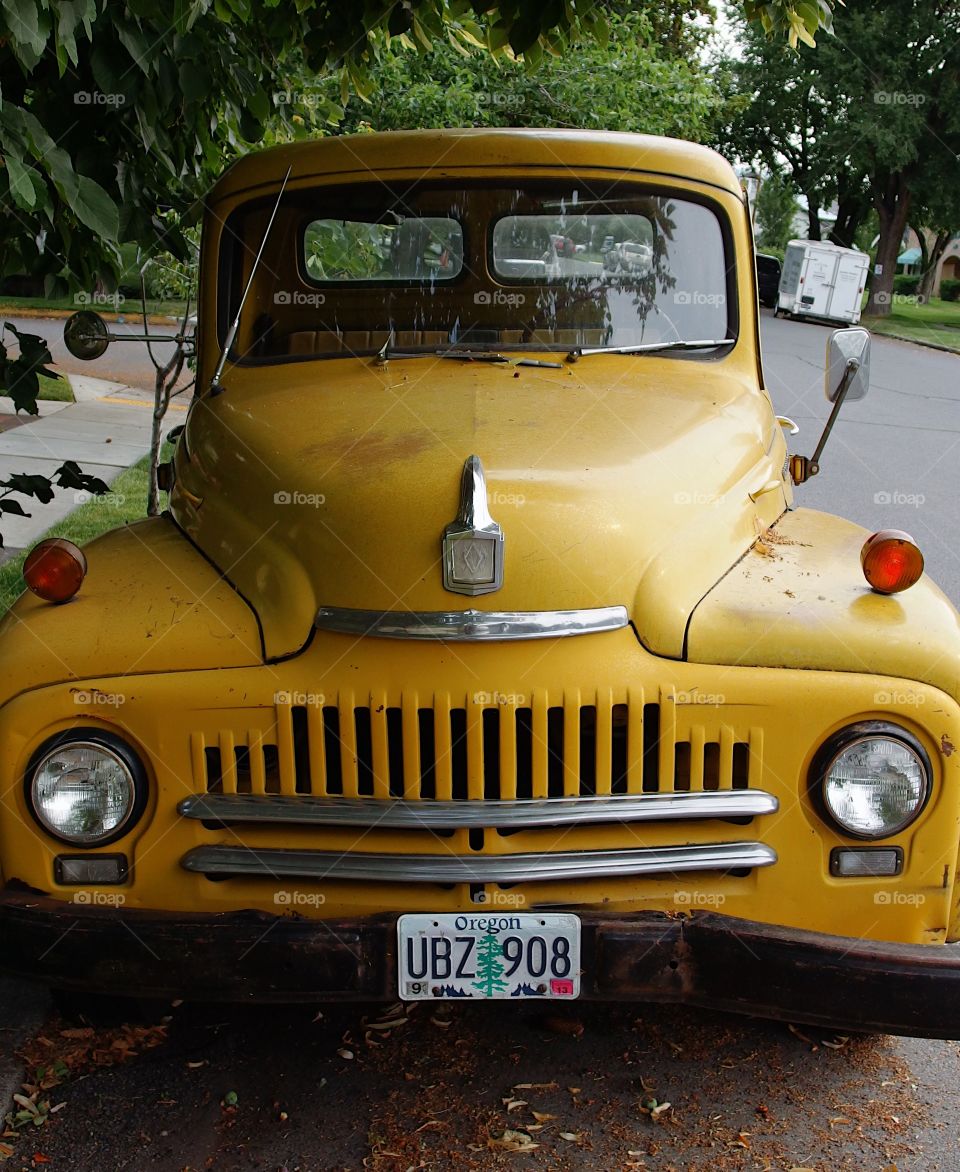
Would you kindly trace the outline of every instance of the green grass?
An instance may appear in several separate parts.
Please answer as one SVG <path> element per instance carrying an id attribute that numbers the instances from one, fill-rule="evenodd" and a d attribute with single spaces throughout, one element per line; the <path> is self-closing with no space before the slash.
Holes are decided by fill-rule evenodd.
<path id="1" fill-rule="evenodd" d="M 896 335 L 920 342 L 935 343 L 960 352 L 960 302 L 948 302 L 932 298 L 929 303 L 922 305 L 897 301 L 893 305 L 890 314 L 885 318 L 864 317 L 861 323 L 875 333 Z"/>
<path id="2" fill-rule="evenodd" d="M 57 380 L 44 375 L 39 376 L 40 386 L 38 399 L 48 401 L 74 402 L 74 396 L 69 378 L 63 375 Z"/>
<path id="3" fill-rule="evenodd" d="M 46 532 L 45 536 L 66 538 L 78 545 L 82 545 L 103 533 L 131 521 L 138 520 L 146 516 L 149 469 L 149 457 L 144 457 L 141 461 L 120 473 L 113 483 L 108 496 L 92 498 Z M 0 616 L 6 611 L 23 590 L 22 567 L 26 551 L 0 567 Z M 19 498 L 26 511 L 34 515 L 42 515 L 43 505 Z"/>

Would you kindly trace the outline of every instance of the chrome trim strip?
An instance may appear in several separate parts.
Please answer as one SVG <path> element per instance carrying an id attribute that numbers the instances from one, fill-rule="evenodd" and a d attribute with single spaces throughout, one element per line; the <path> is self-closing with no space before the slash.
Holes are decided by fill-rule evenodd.
<path id="1" fill-rule="evenodd" d="M 777 855 L 769 846 L 753 841 L 652 848 L 482 856 L 388 854 L 252 848 L 217 845 L 194 847 L 180 861 L 186 871 L 211 875 L 332 880 L 441 883 L 502 883 L 607 877 L 770 866 L 777 862 Z"/>
<path id="2" fill-rule="evenodd" d="M 717 818 L 745 818 L 774 813 L 780 805 L 776 796 L 760 789 L 663 794 L 596 796 L 534 800 L 407 801 L 298 795 L 195 794 L 179 802 L 178 813 L 187 818 L 220 822 L 250 822 L 397 829 L 447 830 L 465 828 L 531 828 L 567 825 Z"/>
<path id="3" fill-rule="evenodd" d="M 318 610 L 314 623 L 318 629 L 360 636 L 451 641 L 514 640 L 563 637 L 617 630 L 628 625 L 628 614 L 624 605 L 587 609 L 560 611 L 483 611 L 387 612 L 336 607 L 323 607 Z"/>

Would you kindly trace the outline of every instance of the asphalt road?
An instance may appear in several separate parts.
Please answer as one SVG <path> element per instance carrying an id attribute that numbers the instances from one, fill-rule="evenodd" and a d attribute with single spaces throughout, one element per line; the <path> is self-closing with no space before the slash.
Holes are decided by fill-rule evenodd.
<path id="1" fill-rule="evenodd" d="M 796 503 L 841 514 L 871 529 L 899 528 L 912 534 L 924 552 L 927 571 L 956 604 L 960 604 L 960 513 L 957 507 L 957 466 L 960 437 L 960 357 L 876 336 L 872 339 L 870 389 L 865 399 L 845 405 L 823 455 L 819 475 L 796 490 Z M 830 409 L 823 391 L 825 352 L 830 327 L 776 319 L 765 309 L 761 325 L 765 377 L 777 411 L 792 418 L 802 429 L 791 441 L 791 450 L 811 455 Z"/>
<path id="2" fill-rule="evenodd" d="M 957 1043 L 879 1037 L 842 1039 L 811 1030 L 668 1007 L 576 1005 L 549 1021 L 536 1006 L 465 1006 L 420 1006 L 390 1032 L 371 1026 L 381 1008 L 265 1009 L 180 1006 L 172 1009 L 165 1042 L 120 1065 L 106 1065 L 116 1036 L 63 1037 L 53 1022 L 36 1050 L 47 1062 L 95 1042 L 97 1054 L 86 1076 L 51 1092 L 64 1109 L 18 1144 L 11 1167 L 35 1167 L 34 1154 L 69 1172 L 108 1169 L 433 1169 L 546 1167 L 568 1169 L 887 1169 L 952 1172 L 960 1163 L 955 1121 L 960 1104 L 960 1054 Z M 877 338 L 873 348 L 871 393 L 845 411 L 823 458 L 821 475 L 798 492 L 800 502 L 849 515 L 868 527 L 903 527 L 918 537 L 931 571 L 956 602 L 960 599 L 960 514 L 955 506 L 960 358 Z M 821 384 L 827 328 L 774 320 L 764 313 L 763 334 L 767 378 L 777 409 L 801 425 L 797 450 L 810 454 L 828 411 Z M 497 1145 L 505 1129 L 521 1132 L 539 1146 L 522 1155 Z M 654 1119 L 643 1106 L 651 1100 L 672 1104 Z"/>

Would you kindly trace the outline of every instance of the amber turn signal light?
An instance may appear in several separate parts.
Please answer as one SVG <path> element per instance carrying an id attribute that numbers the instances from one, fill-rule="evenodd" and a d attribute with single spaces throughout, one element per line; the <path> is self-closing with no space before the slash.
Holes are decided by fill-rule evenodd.
<path id="1" fill-rule="evenodd" d="M 875 591 L 885 594 L 897 593 L 914 585 L 922 575 L 924 567 L 923 555 L 909 534 L 905 532 L 891 529 L 878 531 L 868 538 L 861 549 L 861 563 L 865 579 Z"/>
<path id="2" fill-rule="evenodd" d="M 87 561 L 83 552 L 73 543 L 64 539 L 45 539 L 36 545 L 26 558 L 23 569 L 23 573 L 26 584 L 31 591 L 46 601 L 61 603 L 72 599 L 80 589 L 87 571 Z"/>

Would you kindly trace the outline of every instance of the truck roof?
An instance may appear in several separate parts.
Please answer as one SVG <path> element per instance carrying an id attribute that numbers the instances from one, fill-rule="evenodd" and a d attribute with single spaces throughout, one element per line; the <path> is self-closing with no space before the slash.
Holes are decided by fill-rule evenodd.
<path id="1" fill-rule="evenodd" d="M 238 193 L 275 190 L 290 166 L 291 181 L 313 176 L 357 182 L 372 174 L 414 172 L 439 179 L 482 173 L 497 175 L 518 167 L 525 172 L 554 169 L 568 173 L 587 168 L 609 169 L 620 172 L 669 176 L 705 183 L 740 196 L 742 189 L 730 164 L 711 149 L 679 139 L 615 132 L 554 129 L 444 129 L 434 130 L 384 132 L 316 138 L 248 154 L 231 165 L 218 181 L 208 197 L 211 203 Z"/>

